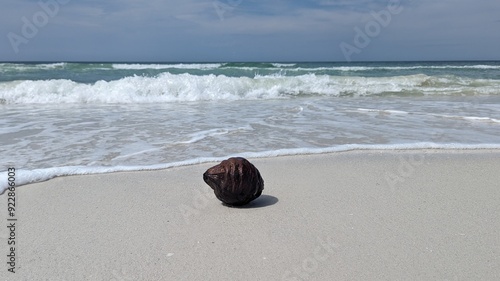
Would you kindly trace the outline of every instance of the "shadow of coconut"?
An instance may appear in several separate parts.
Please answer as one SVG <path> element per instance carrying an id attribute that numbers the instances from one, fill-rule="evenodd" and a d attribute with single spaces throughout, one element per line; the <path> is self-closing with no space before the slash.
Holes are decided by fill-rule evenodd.
<path id="1" fill-rule="evenodd" d="M 233 206 L 222 203 L 221 204 L 225 206 L 233 208 L 244 209 L 261 208 L 271 206 L 275 204 L 279 201 L 279 199 L 273 196 L 263 194 L 258 198 L 245 205 L 241 206 Z"/>

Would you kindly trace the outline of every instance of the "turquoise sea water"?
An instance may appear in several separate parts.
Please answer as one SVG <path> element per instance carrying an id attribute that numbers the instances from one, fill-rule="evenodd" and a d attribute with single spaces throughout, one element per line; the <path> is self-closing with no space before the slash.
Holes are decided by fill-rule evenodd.
<path id="1" fill-rule="evenodd" d="M 1 174 L 12 166 L 21 171 L 21 182 L 41 180 L 58 175 L 159 168 L 207 161 L 237 155 L 250 157 L 374 148 L 382 149 L 439 147 L 446 148 L 500 148 L 500 62 L 392 62 L 388 63 L 90 63 L 0 63 L 0 144 Z"/>

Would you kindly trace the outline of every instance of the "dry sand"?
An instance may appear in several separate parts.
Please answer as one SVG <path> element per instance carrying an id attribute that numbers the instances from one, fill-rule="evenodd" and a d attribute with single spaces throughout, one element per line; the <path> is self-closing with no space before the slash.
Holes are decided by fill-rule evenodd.
<path id="1" fill-rule="evenodd" d="M 17 218 L 15 234 L 16 244 L 16 274 L 10 273 L 5 261 L 0 268 L 0 280 L 500 280 L 500 151 L 360 151 L 318 155 L 294 156 L 263 159 L 250 159 L 260 171 L 265 181 L 264 195 L 245 208 L 227 208 L 212 195 L 201 174 L 214 163 L 154 171 L 63 177 L 45 182 L 18 187 L 16 196 Z M 7 243 L 8 230 L 5 226 L 0 229 L 1 242 L 0 253 L 6 262 L 9 247 Z M 6 193 L 1 196 L 1 220 L 3 225 L 7 225 Z"/>

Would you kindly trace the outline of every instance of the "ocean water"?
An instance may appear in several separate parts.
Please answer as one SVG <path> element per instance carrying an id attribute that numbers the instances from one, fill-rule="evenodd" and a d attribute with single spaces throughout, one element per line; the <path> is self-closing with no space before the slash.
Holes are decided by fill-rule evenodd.
<path id="1" fill-rule="evenodd" d="M 365 149 L 405 149 L 446 148 L 467 149 L 500 148 L 500 62 L 307 63 L 156 63 L 0 63 L 0 193 L 7 187 L 7 168 L 14 167 L 17 171 L 16 183 L 20 185 L 64 175 L 155 169 L 219 160 L 231 156 L 259 157 Z"/>

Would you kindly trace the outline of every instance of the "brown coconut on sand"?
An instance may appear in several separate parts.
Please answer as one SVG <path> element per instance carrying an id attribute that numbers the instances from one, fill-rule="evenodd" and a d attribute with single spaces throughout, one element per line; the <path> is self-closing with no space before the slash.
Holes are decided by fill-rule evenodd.
<path id="1" fill-rule="evenodd" d="M 204 180 L 213 190 L 217 198 L 225 204 L 229 206 L 241 206 L 247 204 L 260 196 L 264 188 L 264 182 L 257 168 L 247 160 L 241 157 L 234 157 L 223 161 L 219 164 L 208 169 L 203 175 Z"/>

